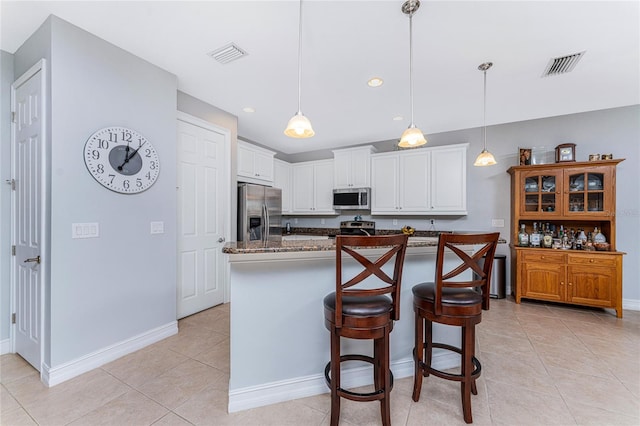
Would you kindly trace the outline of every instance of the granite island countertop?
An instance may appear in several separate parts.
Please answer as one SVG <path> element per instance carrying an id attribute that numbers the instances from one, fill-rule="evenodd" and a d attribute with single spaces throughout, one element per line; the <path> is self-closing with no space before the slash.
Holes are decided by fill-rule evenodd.
<path id="1" fill-rule="evenodd" d="M 294 240 L 264 243 L 260 241 L 242 242 L 229 242 L 224 245 L 222 252 L 228 254 L 246 254 L 269 253 L 304 252 L 331 251 L 335 251 L 335 238 L 328 238 L 325 239 Z M 409 237 L 408 248 L 435 247 L 438 245 L 438 236 L 422 236 L 418 235 Z M 506 243 L 506 240 L 500 238 L 499 243 Z"/>

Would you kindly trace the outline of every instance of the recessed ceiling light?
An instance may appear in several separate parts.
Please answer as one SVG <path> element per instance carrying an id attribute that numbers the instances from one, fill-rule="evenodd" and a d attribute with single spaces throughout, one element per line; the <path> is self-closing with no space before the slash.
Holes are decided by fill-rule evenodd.
<path id="1" fill-rule="evenodd" d="M 254 113 L 255 111 L 255 109 L 251 107 L 244 107 L 243 110 L 244 112 L 249 113 Z"/>
<path id="2" fill-rule="evenodd" d="M 371 87 L 378 87 L 382 85 L 383 83 L 383 79 L 378 77 L 372 77 L 372 78 L 368 80 L 367 84 Z"/>
<path id="3" fill-rule="evenodd" d="M 404 117 L 399 115 L 398 116 L 394 116 L 393 119 L 393 121 L 400 121 L 404 120 Z"/>

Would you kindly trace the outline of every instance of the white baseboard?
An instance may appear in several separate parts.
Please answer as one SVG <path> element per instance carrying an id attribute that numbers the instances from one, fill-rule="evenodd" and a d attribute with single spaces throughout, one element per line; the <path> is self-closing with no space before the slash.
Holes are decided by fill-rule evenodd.
<path id="1" fill-rule="evenodd" d="M 638 311 L 640 311 L 640 300 L 634 299 L 623 299 L 623 309 Z"/>
<path id="2" fill-rule="evenodd" d="M 317 395 L 329 392 L 323 373 L 315 375 L 295 378 L 252 387 L 248 387 L 229 391 L 229 402 L 228 409 L 230 413 L 296 399 Z M 352 388 L 367 385 L 373 383 L 370 367 L 358 367 L 360 368 L 343 369 L 341 373 L 341 383 L 343 388 Z M 442 370 L 455 367 L 460 364 L 460 356 L 454 353 L 443 351 L 439 353 L 435 353 L 432 362 L 433 367 Z M 391 363 L 391 368 L 395 379 L 413 376 L 414 370 L 414 363 L 413 358 L 405 358 Z"/>
<path id="3" fill-rule="evenodd" d="M 3 355 L 12 352 L 11 341 L 10 337 L 9 339 L 0 340 L 0 355 Z"/>
<path id="4" fill-rule="evenodd" d="M 117 359 L 125 355 L 129 354 L 177 333 L 178 329 L 177 321 L 173 321 L 165 325 L 133 337 L 105 348 L 99 350 L 67 363 L 52 368 L 43 363 L 41 374 L 41 381 L 47 386 L 51 387 Z"/>

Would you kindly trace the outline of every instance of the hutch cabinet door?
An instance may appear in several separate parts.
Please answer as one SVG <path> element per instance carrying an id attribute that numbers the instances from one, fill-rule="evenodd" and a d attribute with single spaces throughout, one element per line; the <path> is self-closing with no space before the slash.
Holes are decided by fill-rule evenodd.
<path id="1" fill-rule="evenodd" d="M 615 206 L 612 205 L 612 196 L 615 185 L 613 181 L 612 167 L 588 167 L 569 169 L 565 171 L 564 183 L 565 201 L 562 206 L 564 215 L 581 216 L 613 216 Z"/>
<path id="2" fill-rule="evenodd" d="M 542 300 L 559 301 L 564 301 L 566 292 L 565 277 L 566 273 L 565 258 L 564 253 L 543 253 L 539 250 L 522 253 L 522 263 L 520 263 L 520 269 L 522 288 L 522 293 L 521 297 L 528 297 Z"/>
<path id="3" fill-rule="evenodd" d="M 573 303 L 589 306 L 604 307 L 614 307 L 614 291 L 616 268 L 594 267 L 587 269 L 583 267 L 573 266 L 568 266 L 568 279 L 569 285 L 568 290 L 567 301 Z"/>
<path id="4" fill-rule="evenodd" d="M 583 305 L 603 307 L 615 307 L 617 298 L 617 283 L 618 259 L 621 257 L 617 255 L 611 256 L 607 255 L 597 256 L 578 254 L 570 254 L 568 257 L 567 279 L 569 283 L 567 298 L 569 302 Z"/>
<path id="5" fill-rule="evenodd" d="M 565 297 L 565 284 L 564 280 L 565 276 L 565 266 L 556 264 L 534 263 L 524 263 L 522 266 L 522 297 L 527 297 L 541 300 L 560 301 L 564 301 Z"/>
<path id="6" fill-rule="evenodd" d="M 540 220 L 561 215 L 562 195 L 561 187 L 562 185 L 562 170 L 547 170 L 545 171 L 533 170 L 520 173 L 519 190 L 523 198 L 520 204 L 520 216 L 533 216 Z"/>

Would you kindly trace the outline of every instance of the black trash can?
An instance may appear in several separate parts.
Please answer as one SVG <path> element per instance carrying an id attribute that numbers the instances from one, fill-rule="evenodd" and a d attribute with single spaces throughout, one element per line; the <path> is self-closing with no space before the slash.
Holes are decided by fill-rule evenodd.
<path id="1" fill-rule="evenodd" d="M 506 255 L 496 254 L 494 257 L 491 278 L 489 285 L 489 293 L 491 298 L 499 298 L 497 299 L 505 298 L 506 294 Z M 474 280 L 479 278 L 474 271 Z"/>

